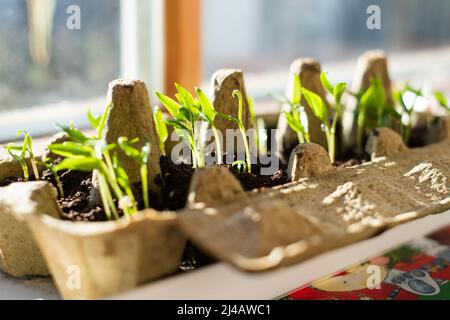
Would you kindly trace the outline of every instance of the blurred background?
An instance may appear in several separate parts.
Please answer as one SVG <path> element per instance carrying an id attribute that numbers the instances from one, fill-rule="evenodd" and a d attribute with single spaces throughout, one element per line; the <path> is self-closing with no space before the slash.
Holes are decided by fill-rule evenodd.
<path id="1" fill-rule="evenodd" d="M 34 135 L 44 135 L 53 132 L 55 122 L 67 123 L 71 118 L 80 126 L 87 125 L 84 115 L 87 108 L 101 110 L 104 106 L 108 82 L 119 77 L 139 77 L 146 81 L 150 90 L 168 90 L 168 83 L 180 78 L 207 87 L 209 78 L 216 69 L 225 67 L 240 68 L 245 72 L 248 91 L 259 102 L 267 101 L 267 93 L 283 91 L 291 61 L 302 56 L 313 56 L 320 60 L 333 80 L 351 80 L 357 57 L 367 49 L 381 48 L 389 54 L 393 79 L 408 79 L 420 85 L 433 85 L 436 89 L 449 90 L 450 56 L 450 0 L 444 0 L 226 0 L 17 0 L 0 0 L 0 142 L 13 138 L 17 129 L 25 127 Z M 368 6 L 376 4 L 381 8 L 381 30 L 369 30 L 366 25 Z M 80 28 L 68 28 L 68 18 L 78 18 L 72 6 L 78 6 Z"/>

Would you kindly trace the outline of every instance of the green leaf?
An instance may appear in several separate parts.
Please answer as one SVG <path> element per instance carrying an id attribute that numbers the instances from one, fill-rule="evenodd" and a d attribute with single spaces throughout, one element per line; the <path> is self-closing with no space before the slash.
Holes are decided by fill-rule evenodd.
<path id="1" fill-rule="evenodd" d="M 175 86 L 179 94 L 180 95 L 177 95 L 179 101 L 181 101 L 184 105 L 186 107 L 194 114 L 198 114 L 197 104 L 194 98 L 190 92 L 186 89 L 177 83 L 175 83 Z"/>
<path id="2" fill-rule="evenodd" d="M 11 143 L 8 144 L 8 145 L 4 147 L 13 159 L 20 162 L 24 157 L 22 150 L 24 149 L 23 146 L 17 146 Z M 19 156 L 15 151 L 20 151 L 21 153 Z"/>
<path id="3" fill-rule="evenodd" d="M 184 123 L 181 120 L 177 119 L 169 119 L 164 122 L 168 125 L 172 126 L 176 129 L 190 131 L 190 127 L 189 127 Z"/>
<path id="4" fill-rule="evenodd" d="M 183 106 L 181 106 L 181 107 L 178 111 L 177 117 L 176 118 L 180 120 L 183 120 L 188 122 L 193 123 L 196 119 L 195 115 L 191 112 L 191 110 Z"/>
<path id="5" fill-rule="evenodd" d="M 24 137 L 22 148 L 22 150 L 21 150 L 24 154 L 25 157 L 25 153 L 28 152 L 31 158 L 32 157 L 33 157 L 32 143 L 32 139 L 31 135 L 27 132 L 25 130 L 21 129 L 22 130 L 18 130 L 18 131 L 16 134 L 19 138 L 23 133 Z"/>
<path id="6" fill-rule="evenodd" d="M 296 132 L 299 132 L 303 134 L 305 133 L 305 129 L 301 124 L 301 123 L 297 121 L 291 113 L 287 112 L 284 113 L 289 126 Z"/>
<path id="7" fill-rule="evenodd" d="M 53 153 L 64 157 L 88 157 L 92 155 L 93 151 L 93 149 L 89 147 L 83 145 L 79 143 L 73 142 L 65 142 L 62 144 L 53 144 L 48 146 L 49 150 Z"/>
<path id="8" fill-rule="evenodd" d="M 441 106 L 445 108 L 449 111 L 450 111 L 450 107 L 447 100 L 445 96 L 442 92 L 436 91 L 434 91 L 434 95 L 435 97 L 438 101 Z"/>
<path id="9" fill-rule="evenodd" d="M 121 149 L 127 156 L 132 158 L 139 162 L 140 162 L 140 154 L 139 150 L 132 146 L 131 144 L 126 137 L 120 137 L 118 140 L 119 147 L 121 148 Z"/>
<path id="10" fill-rule="evenodd" d="M 58 125 L 59 128 L 68 134 L 71 139 L 72 140 L 76 142 L 83 143 L 85 143 L 90 139 L 80 131 L 77 129 L 73 128 L 73 126 L 68 127 L 66 126 Z"/>
<path id="11" fill-rule="evenodd" d="M 324 70 L 322 73 L 321 71 L 320 79 L 323 86 L 330 94 L 334 95 L 334 91 L 335 89 L 331 83 L 329 81 L 327 77 L 327 74 Z"/>
<path id="12" fill-rule="evenodd" d="M 414 93 L 415 95 L 419 97 L 423 96 L 422 91 L 423 90 L 413 88 L 413 87 L 408 84 L 405 89 L 410 92 Z"/>
<path id="13" fill-rule="evenodd" d="M 239 119 L 236 118 L 230 115 L 229 115 L 219 112 L 218 115 L 219 116 L 229 121 L 231 121 L 237 124 L 241 123 L 240 122 Z"/>
<path id="14" fill-rule="evenodd" d="M 327 108 L 322 98 L 318 95 L 313 92 L 308 90 L 302 87 L 302 91 L 305 98 L 309 106 L 313 112 L 316 117 L 325 125 L 327 126 L 328 124 L 328 118 L 327 120 L 328 115 Z"/>
<path id="15" fill-rule="evenodd" d="M 109 104 L 108 104 L 104 111 L 99 121 L 97 128 L 97 139 L 101 139 L 104 129 L 106 125 L 107 119 L 108 119 L 111 107 L 111 103 Z"/>
<path id="16" fill-rule="evenodd" d="M 301 104 L 302 89 L 300 76 L 298 74 L 294 74 L 293 77 L 293 82 L 292 95 L 290 103 L 293 105 Z"/>
<path id="17" fill-rule="evenodd" d="M 102 170 L 101 161 L 95 158 L 89 157 L 85 157 L 83 158 L 65 158 L 62 162 L 55 166 L 55 171 L 68 170 L 74 170 L 86 172 L 91 172 L 94 170 Z"/>
<path id="18" fill-rule="evenodd" d="M 115 175 L 116 173 L 117 180 L 120 186 L 125 189 L 129 189 L 130 187 L 129 177 L 125 170 L 120 163 L 117 157 L 118 156 L 113 156 L 113 164 Z"/>
<path id="19" fill-rule="evenodd" d="M 370 87 L 367 90 L 362 96 L 360 101 L 361 107 L 360 112 L 366 112 L 365 123 L 370 125 L 369 127 L 371 128 L 376 125 L 379 125 L 382 120 L 387 99 L 387 96 L 381 80 L 378 77 L 372 80 Z"/>
<path id="20" fill-rule="evenodd" d="M 338 82 L 334 88 L 333 93 L 332 92 L 336 104 L 340 104 L 341 100 L 342 97 L 345 92 L 347 87 L 347 83 L 343 82 Z"/>
<path id="21" fill-rule="evenodd" d="M 178 111 L 180 108 L 181 107 L 179 103 L 167 96 L 157 91 L 156 93 L 155 93 L 157 97 L 163 105 L 169 112 L 172 116 L 176 118 L 178 113 Z"/>
<path id="22" fill-rule="evenodd" d="M 93 129 L 97 129 L 100 123 L 101 117 L 100 115 L 95 115 L 89 110 L 87 113 L 87 117 Z"/>
<path id="23" fill-rule="evenodd" d="M 154 120 L 157 133 L 161 143 L 165 143 L 165 142 L 168 138 L 169 135 L 166 123 L 165 123 L 163 114 L 159 107 L 155 106 L 157 107 L 154 107 L 153 112 Z"/>
<path id="24" fill-rule="evenodd" d="M 361 104 L 365 106 L 370 107 L 378 108 L 386 103 L 386 94 L 383 86 L 380 79 L 374 79 L 371 84 L 367 91 L 362 95 L 361 100 Z"/>
<path id="25" fill-rule="evenodd" d="M 197 97 L 201 107 L 202 112 L 205 118 L 209 123 L 211 125 L 213 125 L 215 118 L 217 114 L 212 103 L 203 91 L 199 88 L 195 88 Z"/>

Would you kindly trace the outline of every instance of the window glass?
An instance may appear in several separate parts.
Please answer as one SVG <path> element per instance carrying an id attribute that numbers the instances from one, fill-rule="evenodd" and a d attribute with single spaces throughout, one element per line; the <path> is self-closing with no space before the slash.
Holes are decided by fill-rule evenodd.
<path id="1" fill-rule="evenodd" d="M 64 101 L 79 101 L 105 95 L 107 83 L 118 76 L 120 72 L 120 45 L 119 0 L 22 0 L 0 0 L 0 111 L 18 109 L 57 103 Z M 75 20 L 68 21 L 72 29 L 67 27 L 68 20 L 77 11 L 67 9 L 74 5 L 80 7 L 80 29 L 76 28 Z"/>
<path id="2" fill-rule="evenodd" d="M 204 77 L 206 81 L 217 68 L 228 67 L 242 68 L 248 74 L 258 74 L 262 82 L 272 71 L 281 70 L 285 75 L 292 60 L 302 56 L 314 56 L 323 63 L 354 59 L 367 49 L 380 48 L 391 54 L 438 47 L 450 44 L 450 1 L 446 0 L 325 0 L 283 0 L 279 1 L 267 0 L 205 0 L 203 12 L 203 47 Z M 368 15 L 367 10 L 370 5 L 377 5 L 381 10 L 381 30 L 369 30 L 367 26 Z"/>

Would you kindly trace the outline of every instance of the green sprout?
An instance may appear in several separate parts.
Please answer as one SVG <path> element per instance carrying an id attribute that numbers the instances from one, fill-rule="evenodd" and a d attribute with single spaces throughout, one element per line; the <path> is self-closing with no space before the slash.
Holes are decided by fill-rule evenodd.
<path id="1" fill-rule="evenodd" d="M 163 155 L 166 155 L 165 148 L 165 143 L 167 140 L 169 135 L 166 123 L 165 123 L 163 114 L 161 110 L 158 106 L 155 106 L 153 110 L 153 116 L 156 130 L 159 140 L 159 146 L 160 150 Z"/>
<path id="2" fill-rule="evenodd" d="M 133 213 L 138 211 L 131 185 L 128 175 L 123 167 L 120 163 L 116 155 L 114 155 L 112 159 L 113 161 L 113 165 L 117 179 L 118 184 L 121 186 L 127 196 L 122 198 L 123 203 L 119 206 L 123 207 L 127 207 L 132 208 Z M 147 204 L 148 202 L 148 192 L 143 194 L 147 196 Z M 145 207 L 148 208 L 148 205 Z"/>
<path id="3" fill-rule="evenodd" d="M 203 119 L 209 124 L 213 132 L 216 145 L 217 159 L 217 163 L 218 165 L 222 164 L 222 158 L 223 154 L 221 144 L 219 132 L 214 122 L 216 117 L 218 114 L 214 108 L 213 104 L 208 98 L 204 92 L 199 88 L 195 88 L 197 98 L 201 108 L 201 115 Z"/>
<path id="4" fill-rule="evenodd" d="M 151 151 L 150 147 L 150 143 L 146 143 L 141 150 L 137 149 L 132 145 L 138 141 L 136 140 L 129 141 L 127 137 L 120 137 L 118 140 L 118 144 L 119 146 L 125 154 L 133 159 L 139 164 L 140 168 L 140 174 L 142 186 L 142 192 L 144 203 L 145 208 L 150 208 L 149 202 L 148 179 L 148 163 Z M 125 173 L 123 169 L 121 170 Z"/>
<path id="5" fill-rule="evenodd" d="M 156 95 L 165 108 L 169 111 L 173 118 L 164 122 L 173 127 L 175 131 L 188 146 L 191 150 L 194 168 L 200 168 L 205 166 L 205 161 L 203 153 L 203 150 L 200 145 L 201 143 L 200 134 L 196 128 L 195 124 L 200 118 L 200 108 L 199 104 L 188 91 L 179 85 L 175 84 L 178 92 L 175 96 L 178 101 L 176 101 L 160 92 L 156 92 Z"/>
<path id="6" fill-rule="evenodd" d="M 96 131 L 95 139 L 101 139 L 110 111 L 111 107 L 111 104 L 109 104 L 101 115 L 94 115 L 89 111 L 88 110 L 87 117 L 91 125 Z M 76 134 L 74 131 L 72 134 Z"/>
<path id="7" fill-rule="evenodd" d="M 320 96 L 313 92 L 306 89 L 307 88 L 302 88 L 302 93 L 306 101 L 313 113 L 321 122 L 326 135 L 327 142 L 330 159 L 334 162 L 334 148 L 330 148 L 335 145 L 332 141 L 331 127 L 329 119 L 328 108 L 324 101 Z"/>
<path id="8" fill-rule="evenodd" d="M 22 146 L 17 146 L 12 143 L 11 143 L 4 147 L 13 159 L 14 159 L 19 163 L 21 167 L 23 172 L 24 180 L 27 181 L 29 180 L 29 172 L 26 160 L 26 155 L 27 151 L 24 145 Z"/>
<path id="9" fill-rule="evenodd" d="M 387 96 L 381 80 L 382 79 L 377 78 L 372 79 L 370 87 L 362 94 L 357 96 L 361 98 L 359 99 L 357 111 L 358 112 L 357 119 L 357 153 L 361 154 L 363 150 L 363 142 L 364 134 L 368 131 L 382 125 L 386 109 Z"/>
<path id="10" fill-rule="evenodd" d="M 29 181 L 29 172 L 27 164 L 27 153 L 31 164 L 33 173 L 36 180 L 40 179 L 39 173 L 33 151 L 33 143 L 31 135 L 24 130 L 19 130 L 17 133 L 18 138 L 19 137 L 24 134 L 24 139 L 22 145 L 18 146 L 12 143 L 8 144 L 5 148 L 10 155 L 14 159 L 20 163 L 24 176 L 25 181 Z"/>
<path id="11" fill-rule="evenodd" d="M 279 102 L 283 104 L 283 114 L 284 114 L 288 124 L 293 131 L 297 133 L 299 143 L 311 142 L 309 131 L 308 117 L 304 107 L 301 105 L 302 97 L 302 89 L 300 77 L 298 74 L 294 74 L 293 79 L 291 97 L 290 99 L 286 97 L 282 96 L 272 95 L 272 97 L 279 101 Z"/>
<path id="12" fill-rule="evenodd" d="M 91 122 L 97 130 L 96 136 L 92 137 L 88 137 L 74 127 L 73 123 L 68 126 L 60 126 L 61 129 L 68 134 L 71 140 L 60 144 L 53 144 L 49 146 L 50 151 L 65 158 L 54 168 L 57 172 L 63 170 L 76 170 L 86 172 L 95 172 L 98 179 L 99 190 L 105 213 L 108 219 L 119 218 L 118 210 L 114 201 L 114 197 L 118 200 L 119 206 L 123 211 L 126 216 L 132 215 L 137 211 L 132 199 L 125 195 L 118 180 L 122 183 L 123 175 L 118 178 L 117 173 L 118 164 L 114 165 L 110 152 L 116 148 L 116 144 L 107 144 L 105 140 L 101 138 L 104 127 L 105 127 L 110 108 L 108 105 L 103 115 L 89 118 L 96 120 Z"/>
<path id="13" fill-rule="evenodd" d="M 243 160 L 237 160 L 232 163 L 232 169 L 233 167 L 236 171 L 240 173 L 244 173 L 248 171 L 247 169 L 248 167 L 247 162 Z"/>
<path id="14" fill-rule="evenodd" d="M 434 95 L 438 102 L 439 102 L 440 106 L 444 108 L 447 112 L 450 112 L 450 107 L 447 99 L 443 93 L 439 91 L 434 91 Z"/>
<path id="15" fill-rule="evenodd" d="M 394 93 L 394 97 L 401 107 L 402 115 L 407 118 L 407 124 L 403 126 L 402 130 L 403 134 L 403 138 L 406 144 L 409 144 L 412 128 L 412 119 L 414 111 L 414 107 L 418 98 L 423 96 L 421 90 L 415 89 L 408 85 L 406 85 L 403 89 Z M 405 95 L 409 93 L 415 96 L 410 104 L 405 101 Z"/>
<path id="16" fill-rule="evenodd" d="M 246 130 L 243 121 L 243 98 L 241 92 L 238 90 L 234 90 L 232 94 L 233 97 L 238 99 L 238 116 L 237 118 L 233 116 L 220 113 L 219 115 L 226 119 L 235 123 L 238 125 L 243 141 L 244 142 L 246 163 L 246 168 L 245 168 L 248 173 L 251 173 L 251 158 L 248 140 L 247 141 Z"/>
<path id="17" fill-rule="evenodd" d="M 336 129 L 339 118 L 341 118 L 343 113 L 343 105 L 341 102 L 342 97 L 345 92 L 348 84 L 344 82 L 340 82 L 333 86 L 328 79 L 326 72 L 322 72 L 320 78 L 322 84 L 327 91 L 332 95 L 334 100 L 333 109 L 334 113 L 332 122 L 330 130 L 330 136 L 328 141 L 329 145 L 329 151 L 331 162 L 334 163 L 335 157 Z"/>
<path id="18" fill-rule="evenodd" d="M 37 164 L 43 167 L 51 172 L 55 180 L 59 192 L 60 198 L 64 198 L 65 196 L 64 192 L 60 179 L 58 175 L 58 172 L 54 163 L 52 163 L 50 158 L 47 158 L 43 160 L 45 161 L 37 161 Z"/>

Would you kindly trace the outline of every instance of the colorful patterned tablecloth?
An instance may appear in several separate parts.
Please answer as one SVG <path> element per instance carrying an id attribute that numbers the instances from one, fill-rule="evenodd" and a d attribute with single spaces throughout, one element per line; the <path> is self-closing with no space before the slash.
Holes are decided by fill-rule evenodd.
<path id="1" fill-rule="evenodd" d="M 301 300 L 431 300 L 450 300 L 450 225 L 424 237 L 416 239 L 385 253 L 367 260 L 328 277 L 319 280 L 285 295 L 278 299 Z"/>

